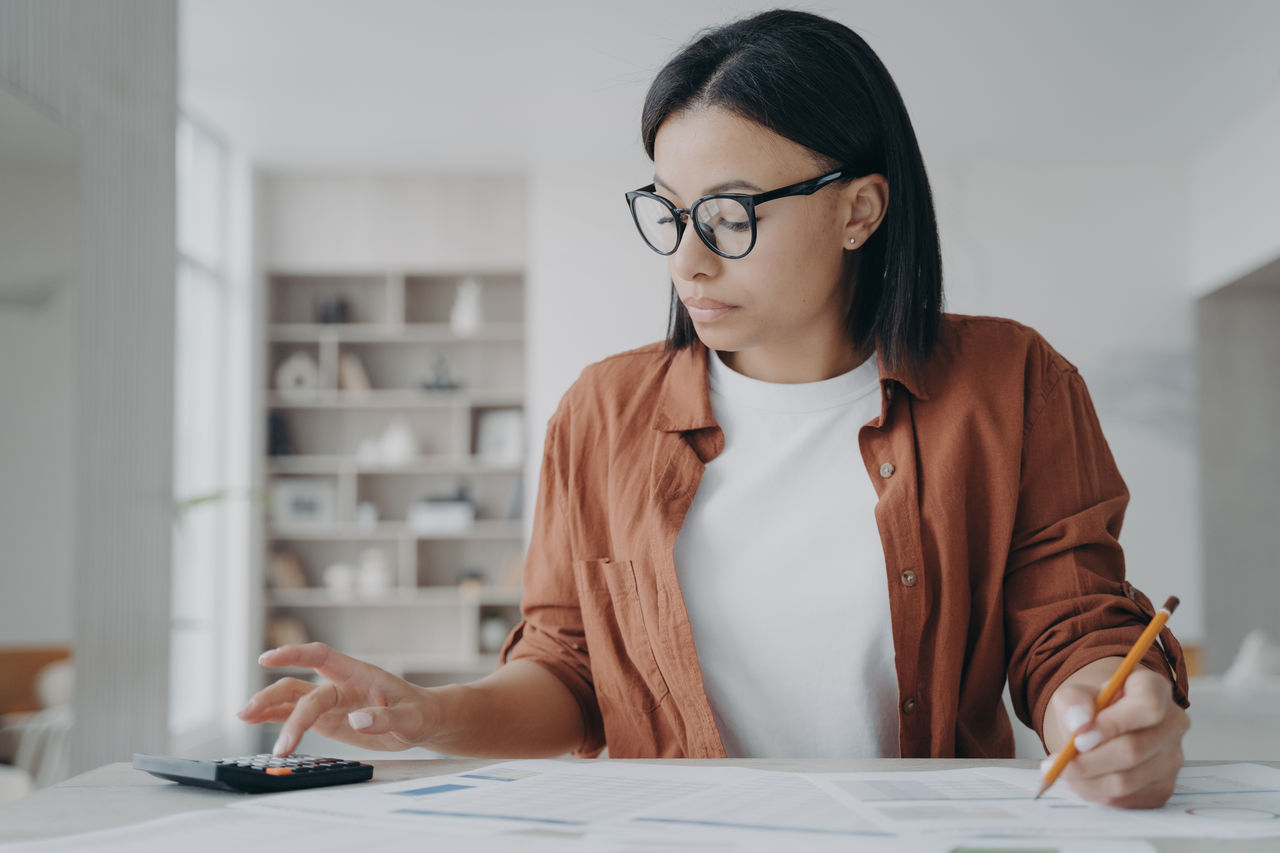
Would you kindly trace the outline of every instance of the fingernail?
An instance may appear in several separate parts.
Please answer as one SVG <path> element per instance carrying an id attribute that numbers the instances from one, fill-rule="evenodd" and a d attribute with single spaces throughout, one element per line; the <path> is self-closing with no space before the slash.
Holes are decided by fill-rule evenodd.
<path id="1" fill-rule="evenodd" d="M 259 656 L 258 661 L 262 662 L 264 658 L 271 654 L 276 649 L 272 649 L 264 652 Z"/>
<path id="2" fill-rule="evenodd" d="M 272 749 L 272 754 L 278 757 L 284 755 L 283 748 L 286 742 L 286 735 L 281 734 Z"/>
<path id="3" fill-rule="evenodd" d="M 1074 740 L 1078 752 L 1086 752 L 1094 748 L 1103 740 L 1103 734 L 1095 729 L 1078 736 Z"/>
<path id="4" fill-rule="evenodd" d="M 1051 768 L 1056 758 L 1055 756 L 1048 756 L 1039 764 L 1039 770 L 1041 774 L 1047 773 Z"/>
<path id="5" fill-rule="evenodd" d="M 1093 717 L 1092 708 L 1082 705 L 1076 705 L 1068 708 L 1064 713 L 1064 720 L 1069 732 L 1074 732 L 1090 722 Z"/>
<path id="6" fill-rule="evenodd" d="M 372 716 L 367 712 L 361 711 L 349 712 L 348 719 L 349 725 L 354 729 L 358 730 L 366 728 L 372 725 Z"/>
<path id="7" fill-rule="evenodd" d="M 238 714 L 242 715 L 246 713 L 254 704 L 254 700 L 251 698 L 238 712 Z"/>

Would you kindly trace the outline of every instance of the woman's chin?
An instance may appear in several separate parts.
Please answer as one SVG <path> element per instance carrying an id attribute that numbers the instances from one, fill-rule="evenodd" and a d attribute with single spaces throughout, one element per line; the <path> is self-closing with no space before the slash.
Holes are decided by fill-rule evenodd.
<path id="1" fill-rule="evenodd" d="M 725 331 L 718 329 L 701 327 L 695 324 L 695 331 L 701 343 L 709 349 L 724 352 L 734 352 L 744 347 L 738 336 L 725 333 Z"/>

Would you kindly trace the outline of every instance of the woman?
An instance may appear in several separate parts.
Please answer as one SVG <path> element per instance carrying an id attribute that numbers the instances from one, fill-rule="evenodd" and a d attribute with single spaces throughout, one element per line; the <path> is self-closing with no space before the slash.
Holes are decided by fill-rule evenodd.
<path id="1" fill-rule="evenodd" d="M 1007 677 L 1017 715 L 1056 753 L 1074 731 L 1083 752 L 1064 776 L 1081 796 L 1113 805 L 1154 808 L 1171 795 L 1187 724 L 1185 667 L 1171 633 L 1126 681 L 1121 698 L 1094 718 L 1091 701 L 1154 612 L 1148 600 L 1126 583 L 1117 537 L 1127 498 L 1079 373 L 1032 331 L 1011 321 L 941 315 L 941 263 L 930 191 L 913 130 L 893 82 L 871 49 L 852 30 L 813 15 L 779 10 L 709 31 L 685 48 L 657 75 L 646 100 L 641 130 L 656 171 L 653 185 L 626 195 L 640 235 L 669 261 L 673 289 L 669 340 L 592 364 L 569 391 L 548 426 L 534 531 L 525 571 L 524 620 L 507 640 L 499 672 L 472 684 L 423 689 L 318 644 L 268 651 L 264 665 L 314 667 L 326 684 L 284 679 L 258 693 L 240 715 L 249 722 L 285 721 L 275 752 L 290 752 L 306 728 L 363 747 L 398 749 L 419 745 L 450 754 L 498 756 L 594 755 L 607 745 L 611 756 L 1012 756 L 1012 731 L 1000 697 Z"/>

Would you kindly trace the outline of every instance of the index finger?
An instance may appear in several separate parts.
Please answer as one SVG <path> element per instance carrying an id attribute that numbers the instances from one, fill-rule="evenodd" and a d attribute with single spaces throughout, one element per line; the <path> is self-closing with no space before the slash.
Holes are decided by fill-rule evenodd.
<path id="1" fill-rule="evenodd" d="M 273 668 L 286 667 L 300 667 L 314 669 L 328 681 L 340 681 L 350 679 L 357 675 L 365 664 L 333 649 L 323 642 L 313 642 L 302 645 L 287 645 L 262 653 L 257 660 L 262 665 Z"/>
<path id="2" fill-rule="evenodd" d="M 280 756 L 291 754 L 296 748 L 304 733 L 314 725 L 321 715 L 338 705 L 339 699 L 339 692 L 333 684 L 327 683 L 312 690 L 300 698 L 282 727 L 278 738 L 272 750 L 273 755 Z"/>
<path id="3" fill-rule="evenodd" d="M 1091 727 L 1101 732 L 1106 740 L 1127 732 L 1137 731 L 1157 725 L 1165 718 L 1172 700 L 1172 690 L 1170 682 L 1162 676 L 1147 669 L 1139 667 L 1126 678 L 1121 694 L 1112 704 L 1097 713 Z"/>

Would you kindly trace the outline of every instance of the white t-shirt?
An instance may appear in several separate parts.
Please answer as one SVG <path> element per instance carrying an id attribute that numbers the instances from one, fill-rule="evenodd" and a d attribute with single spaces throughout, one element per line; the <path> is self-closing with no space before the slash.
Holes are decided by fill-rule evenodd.
<path id="1" fill-rule="evenodd" d="M 768 384 L 732 371 L 713 350 L 708 360 L 712 410 L 726 437 L 724 450 L 708 464 L 675 545 L 675 561 L 707 694 L 729 757 L 897 757 L 897 690 L 884 554 L 874 516 L 877 498 L 859 451 L 858 430 L 881 412 L 876 357 L 845 374 L 816 383 Z"/>

